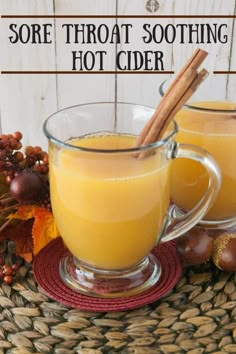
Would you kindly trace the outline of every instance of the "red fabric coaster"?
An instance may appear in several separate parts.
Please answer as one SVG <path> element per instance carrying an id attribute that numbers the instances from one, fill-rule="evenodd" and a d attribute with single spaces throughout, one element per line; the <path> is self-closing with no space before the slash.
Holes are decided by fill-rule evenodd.
<path id="1" fill-rule="evenodd" d="M 179 259 L 176 252 L 175 242 L 172 241 L 158 245 L 152 252 L 158 259 L 161 264 L 162 269 L 162 273 L 160 278 L 156 285 L 142 293 L 134 296 L 119 298 L 108 299 L 91 297 L 76 292 L 65 285 L 61 279 L 59 273 L 59 263 L 61 258 L 68 252 L 62 242 L 61 238 L 57 238 L 51 242 L 43 249 L 42 249 L 34 259 L 33 268 L 35 278 L 38 284 L 48 295 L 50 297 L 66 305 L 84 310 L 102 312 L 127 310 L 137 308 L 157 300 L 164 296 L 166 294 L 175 286 L 181 274 L 181 267 Z"/>

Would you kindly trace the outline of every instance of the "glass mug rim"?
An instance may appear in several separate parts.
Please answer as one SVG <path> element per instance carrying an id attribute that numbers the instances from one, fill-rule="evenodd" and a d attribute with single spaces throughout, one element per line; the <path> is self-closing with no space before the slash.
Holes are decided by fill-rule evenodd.
<path id="1" fill-rule="evenodd" d="M 196 111 L 204 112 L 208 113 L 212 113 L 212 114 L 216 113 L 229 114 L 229 115 L 236 114 L 236 108 L 234 109 L 224 109 L 216 108 L 198 107 L 195 103 L 194 105 L 190 103 L 185 103 L 183 107 L 189 109 Z M 161 97 L 163 97 L 165 93 L 164 87 L 165 85 L 170 79 L 166 79 L 168 80 L 164 80 L 159 87 L 159 93 Z M 215 100 L 211 100 L 209 101 L 215 102 Z M 232 102 L 233 104 L 233 101 L 229 101 L 227 102 Z"/>
<path id="2" fill-rule="evenodd" d="M 97 102 L 91 102 L 83 104 L 73 105 L 62 109 L 55 112 L 48 117 L 45 121 L 43 125 L 43 132 L 47 139 L 52 142 L 64 148 L 76 151 L 84 151 L 82 152 L 109 154 L 136 153 L 150 150 L 159 148 L 163 146 L 168 143 L 171 139 L 178 131 L 178 125 L 174 119 L 171 123 L 172 127 L 170 132 L 162 139 L 154 143 L 135 147 L 131 148 L 119 149 L 104 149 L 88 148 L 80 146 L 76 146 L 64 141 L 57 138 L 56 136 L 49 132 L 48 125 L 51 119 L 56 118 L 54 119 L 59 119 L 59 115 L 73 109 L 82 107 L 100 105 L 98 106 L 107 105 L 118 105 L 134 107 L 145 109 L 155 112 L 155 108 L 151 107 L 134 103 L 117 101 L 119 102 L 109 101 L 99 101 Z"/>

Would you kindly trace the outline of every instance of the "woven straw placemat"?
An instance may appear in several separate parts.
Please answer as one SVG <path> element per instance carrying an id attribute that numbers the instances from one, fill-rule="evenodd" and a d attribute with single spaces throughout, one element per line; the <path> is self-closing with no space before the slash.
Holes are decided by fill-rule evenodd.
<path id="1" fill-rule="evenodd" d="M 14 354 L 43 353 L 69 354 L 76 353 L 82 354 L 119 353 L 149 354 L 168 353 L 187 353 L 191 354 L 208 353 L 215 353 L 219 354 L 236 353 L 236 274 L 220 272 L 210 263 L 196 267 L 185 268 L 182 276 L 173 290 L 165 297 L 153 303 L 136 310 L 103 313 L 95 312 L 89 312 L 71 308 L 50 299 L 40 290 L 33 276 L 31 264 L 22 263 L 12 285 L 0 284 L 0 353 Z M 9 242 L 5 247 L 5 252 L 9 253 Z M 7 254 L 6 258 L 12 257 Z"/>

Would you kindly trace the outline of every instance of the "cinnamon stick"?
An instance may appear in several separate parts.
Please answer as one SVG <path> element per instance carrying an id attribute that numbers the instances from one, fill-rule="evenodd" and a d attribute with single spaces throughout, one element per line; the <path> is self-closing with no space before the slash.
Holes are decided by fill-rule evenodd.
<path id="1" fill-rule="evenodd" d="M 189 99 L 194 93 L 200 85 L 205 79 L 208 75 L 209 74 L 207 70 L 203 68 L 197 75 L 196 77 L 189 88 L 182 97 L 180 101 L 179 101 L 171 112 L 168 118 L 165 122 L 160 131 L 159 136 L 157 136 L 157 140 L 162 137 L 167 127 L 176 114 L 183 106 Z"/>
<path id="2" fill-rule="evenodd" d="M 197 70 L 204 60 L 208 54 L 207 52 L 203 50 L 198 48 L 194 52 L 182 68 L 172 83 L 167 90 L 164 97 L 163 97 L 158 106 L 154 114 L 153 115 L 144 127 L 139 136 L 137 142 L 137 146 L 145 145 L 144 144 L 144 140 L 147 134 L 155 120 L 158 115 L 164 104 L 166 99 L 168 99 L 168 96 L 172 94 L 172 91 L 175 86 L 183 77 L 188 70 Z"/>
<path id="3" fill-rule="evenodd" d="M 196 73 L 194 79 L 190 82 L 191 81 L 185 82 L 181 82 L 177 83 L 173 90 L 171 97 L 168 101 L 165 106 L 160 113 L 160 114 L 154 122 L 151 128 L 144 139 L 143 144 L 146 145 L 156 141 L 160 139 L 165 131 L 167 127 L 176 114 L 193 94 L 201 83 L 206 77 L 208 73 L 204 68 L 199 73 L 195 72 Z M 189 84 L 186 89 L 184 87 Z"/>
<path id="4" fill-rule="evenodd" d="M 156 109 L 153 115 L 144 127 L 137 140 L 137 146 L 146 145 L 150 144 L 160 139 L 168 125 L 175 115 L 192 95 L 207 75 L 207 71 L 204 68 L 199 74 L 197 70 L 204 60 L 208 53 L 200 49 L 197 49 L 183 67 L 170 86 Z"/>

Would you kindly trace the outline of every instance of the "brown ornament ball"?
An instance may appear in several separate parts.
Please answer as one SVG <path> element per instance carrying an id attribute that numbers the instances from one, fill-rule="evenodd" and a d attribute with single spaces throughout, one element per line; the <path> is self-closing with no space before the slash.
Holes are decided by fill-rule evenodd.
<path id="1" fill-rule="evenodd" d="M 213 244 L 212 259 L 215 265 L 220 269 L 228 272 L 232 272 L 236 271 L 236 234 L 223 234 L 216 238 L 213 242 Z"/>
<path id="2" fill-rule="evenodd" d="M 187 265 L 198 265 L 204 263 L 210 259 L 212 251 L 212 246 L 213 240 L 210 238 L 205 230 L 197 228 L 193 228 L 182 236 L 177 239 L 177 251 L 179 255 L 182 262 Z"/>
<path id="3" fill-rule="evenodd" d="M 22 172 L 22 173 L 16 176 L 12 181 L 10 185 L 10 192 L 13 198 L 20 202 L 24 202 L 24 203 L 37 201 L 40 197 L 41 194 L 43 190 L 43 183 L 39 176 L 35 173 L 31 172 Z"/>

